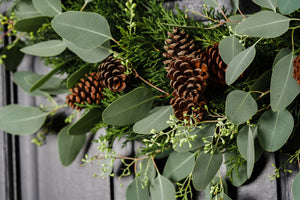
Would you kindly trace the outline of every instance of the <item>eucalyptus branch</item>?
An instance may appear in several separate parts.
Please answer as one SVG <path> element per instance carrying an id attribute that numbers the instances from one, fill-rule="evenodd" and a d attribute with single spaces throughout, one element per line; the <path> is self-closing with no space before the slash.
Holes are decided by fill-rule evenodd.
<path id="1" fill-rule="evenodd" d="M 166 94 L 167 96 L 171 95 L 169 93 L 155 86 L 149 82 L 139 75 L 137 71 L 133 68 L 132 68 L 135 74 L 135 77 L 140 79 L 147 84 L 157 90 L 161 92 Z"/>

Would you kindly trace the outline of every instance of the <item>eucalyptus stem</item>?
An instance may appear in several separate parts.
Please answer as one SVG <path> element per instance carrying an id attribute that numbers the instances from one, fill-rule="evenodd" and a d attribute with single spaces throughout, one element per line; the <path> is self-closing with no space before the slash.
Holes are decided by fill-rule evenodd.
<path id="1" fill-rule="evenodd" d="M 154 159 L 154 155 L 152 155 L 151 158 L 153 162 L 155 168 L 158 174 L 160 174 L 160 173 Z"/>
<path id="2" fill-rule="evenodd" d="M 295 30 L 293 27 L 291 35 L 292 48 L 292 52 L 294 52 L 294 45 L 295 47 L 294 38 L 294 34 Z"/>

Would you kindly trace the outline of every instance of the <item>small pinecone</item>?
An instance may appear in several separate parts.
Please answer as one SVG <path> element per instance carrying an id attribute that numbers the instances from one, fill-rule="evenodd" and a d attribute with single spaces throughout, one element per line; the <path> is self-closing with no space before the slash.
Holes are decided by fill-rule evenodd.
<path id="1" fill-rule="evenodd" d="M 185 119 L 189 121 L 191 117 L 191 116 L 198 122 L 202 121 L 205 110 L 204 105 L 206 105 L 206 102 L 203 100 L 201 100 L 197 102 L 195 102 L 189 99 L 185 99 L 178 96 L 177 95 L 176 93 L 173 93 L 174 98 L 172 99 L 171 99 L 170 103 L 172 106 L 174 110 L 174 114 L 179 120 L 183 120 Z"/>
<path id="2" fill-rule="evenodd" d="M 169 60 L 164 60 L 164 64 L 168 65 L 167 64 L 171 63 L 174 58 L 181 56 L 189 55 L 195 57 L 204 52 L 201 49 L 194 44 L 194 40 L 187 34 L 186 35 L 185 31 L 177 28 L 173 28 L 173 33 L 169 32 L 168 33 L 169 38 L 165 40 L 165 44 L 164 48 L 167 52 L 162 55 Z"/>
<path id="3" fill-rule="evenodd" d="M 206 51 L 207 55 L 206 61 L 208 66 L 210 75 L 211 75 L 211 79 L 213 83 L 216 83 L 216 85 L 224 85 L 226 84 L 225 79 L 225 74 L 227 67 L 227 66 L 220 56 L 218 47 L 218 43 L 216 43 L 212 46 L 208 46 Z"/>
<path id="4" fill-rule="evenodd" d="M 81 107 L 77 105 L 75 105 L 75 103 L 84 105 L 86 103 L 85 102 L 89 104 L 99 104 L 101 100 L 102 98 L 103 100 L 103 93 L 102 95 L 103 87 L 101 82 L 99 79 L 99 74 L 95 72 L 93 72 L 89 74 L 85 74 L 86 78 L 87 79 L 82 78 L 78 84 L 77 84 L 72 88 L 70 90 L 72 94 L 68 95 L 67 94 L 66 100 L 67 104 L 72 108 L 77 108 L 75 109 L 80 110 L 84 107 Z"/>
<path id="5" fill-rule="evenodd" d="M 209 76 L 207 70 L 208 70 L 207 65 L 199 60 L 201 59 L 194 58 L 190 56 L 183 56 L 179 57 L 168 65 L 167 70 L 167 77 L 172 80 L 170 82 L 171 87 L 175 90 L 179 97 L 197 102 L 201 97 L 206 88 Z"/>
<path id="6" fill-rule="evenodd" d="M 122 92 L 126 87 L 126 83 L 128 79 L 128 75 L 125 74 L 126 68 L 121 62 L 120 60 L 116 59 L 113 58 L 113 56 L 109 56 L 100 66 L 99 70 L 100 72 L 99 78 L 101 79 L 104 86 L 105 87 L 109 88 L 112 92 Z"/>
<path id="7" fill-rule="evenodd" d="M 300 55 L 299 55 L 294 59 L 293 63 L 294 67 L 293 72 L 293 76 L 294 78 L 297 82 L 300 87 Z"/>

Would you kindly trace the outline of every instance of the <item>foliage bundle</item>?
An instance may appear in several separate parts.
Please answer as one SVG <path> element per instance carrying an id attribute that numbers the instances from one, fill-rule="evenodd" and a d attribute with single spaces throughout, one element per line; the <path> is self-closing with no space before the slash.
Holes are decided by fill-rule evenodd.
<path id="1" fill-rule="evenodd" d="M 13 71 L 13 81 L 30 95 L 47 97 L 53 104 L 49 107 L 28 107 L 13 104 L 0 108 L 0 128 L 9 133 L 17 135 L 35 134 L 45 124 L 47 116 L 53 116 L 62 108 L 70 106 L 75 110 L 65 121 L 69 124 L 58 132 L 58 145 L 61 163 L 66 166 L 71 164 L 86 142 L 86 134 L 90 131 L 93 135 L 101 128 L 106 127 L 106 133 L 93 142 L 99 143 L 99 155 L 85 155 L 84 163 L 99 162 L 100 177 L 111 176 L 115 159 L 122 159 L 126 167 L 121 176 L 135 175 L 133 182 L 128 186 L 126 195 L 127 199 L 182 199 L 192 199 L 194 189 L 200 191 L 204 190 L 207 199 L 230 199 L 227 193 L 225 178 L 229 179 L 234 186 L 240 186 L 251 177 L 255 165 L 264 151 L 273 152 L 285 149 L 288 143 L 296 138 L 299 133 L 300 115 L 299 97 L 300 89 L 299 79 L 300 25 L 300 4 L 294 1 L 274 0 L 252 0 L 262 8 L 256 13 L 244 15 L 239 8 L 239 0 L 233 0 L 233 11 L 229 14 L 224 12 L 216 0 L 204 0 L 209 7 L 200 13 L 190 10 L 173 12 L 165 9 L 162 2 L 155 0 L 146 1 L 140 0 L 85 0 L 83 6 L 80 0 L 34 0 L 30 1 L 17 1 L 7 16 L 0 17 L 7 30 L 1 38 L 12 35 L 14 39 L 1 53 L 1 59 L 7 70 Z M 53 68 L 47 75 L 41 75 L 28 71 L 16 71 L 25 54 L 42 57 L 46 65 Z M 112 147 L 115 140 L 122 137 L 126 138 L 126 142 L 138 142 L 142 144 L 136 156 L 131 158 L 116 154 Z M 300 163 L 300 140 L 287 150 L 290 154 L 289 162 Z M 293 182 L 293 197 L 299 200 L 300 173 Z M 62 94 L 66 94 L 66 104 L 58 105 L 53 97 Z M 193 20 L 186 14 L 198 14 L 210 22 L 206 23 Z M 223 162 L 228 170 L 225 177 L 218 173 Z M 156 165 L 159 159 L 167 160 L 163 166 Z M 53 75 L 66 75 L 66 78 L 58 78 Z M 40 142 L 40 135 L 35 142 Z"/>

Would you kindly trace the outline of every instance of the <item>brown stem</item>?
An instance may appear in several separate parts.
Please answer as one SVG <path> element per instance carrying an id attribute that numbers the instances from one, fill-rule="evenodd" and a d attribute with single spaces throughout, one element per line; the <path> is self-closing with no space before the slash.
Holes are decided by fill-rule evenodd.
<path id="1" fill-rule="evenodd" d="M 245 15 L 244 15 L 240 9 L 238 9 L 239 12 L 244 19 L 246 19 Z"/>
<path id="2" fill-rule="evenodd" d="M 110 39 L 116 43 L 116 44 L 120 45 L 120 43 L 116 40 L 113 38 Z"/>
<path id="3" fill-rule="evenodd" d="M 158 173 L 159 175 L 159 171 L 154 159 L 154 155 L 152 155 L 151 158 L 156 169 L 156 170 Z"/>
<path id="4" fill-rule="evenodd" d="M 12 28 L 10 29 L 4 33 L 4 34 L 0 36 L 0 40 L 1 40 L 14 29 Z"/>
<path id="5" fill-rule="evenodd" d="M 169 93 L 155 86 L 140 76 L 137 71 L 133 68 L 132 68 L 135 74 L 136 78 L 139 78 L 140 79 L 147 84 L 157 90 L 163 93 L 165 93 L 168 97 L 170 94 Z"/>
<path id="6" fill-rule="evenodd" d="M 227 22 L 229 21 L 223 10 L 219 4 L 218 6 L 222 14 Z"/>

